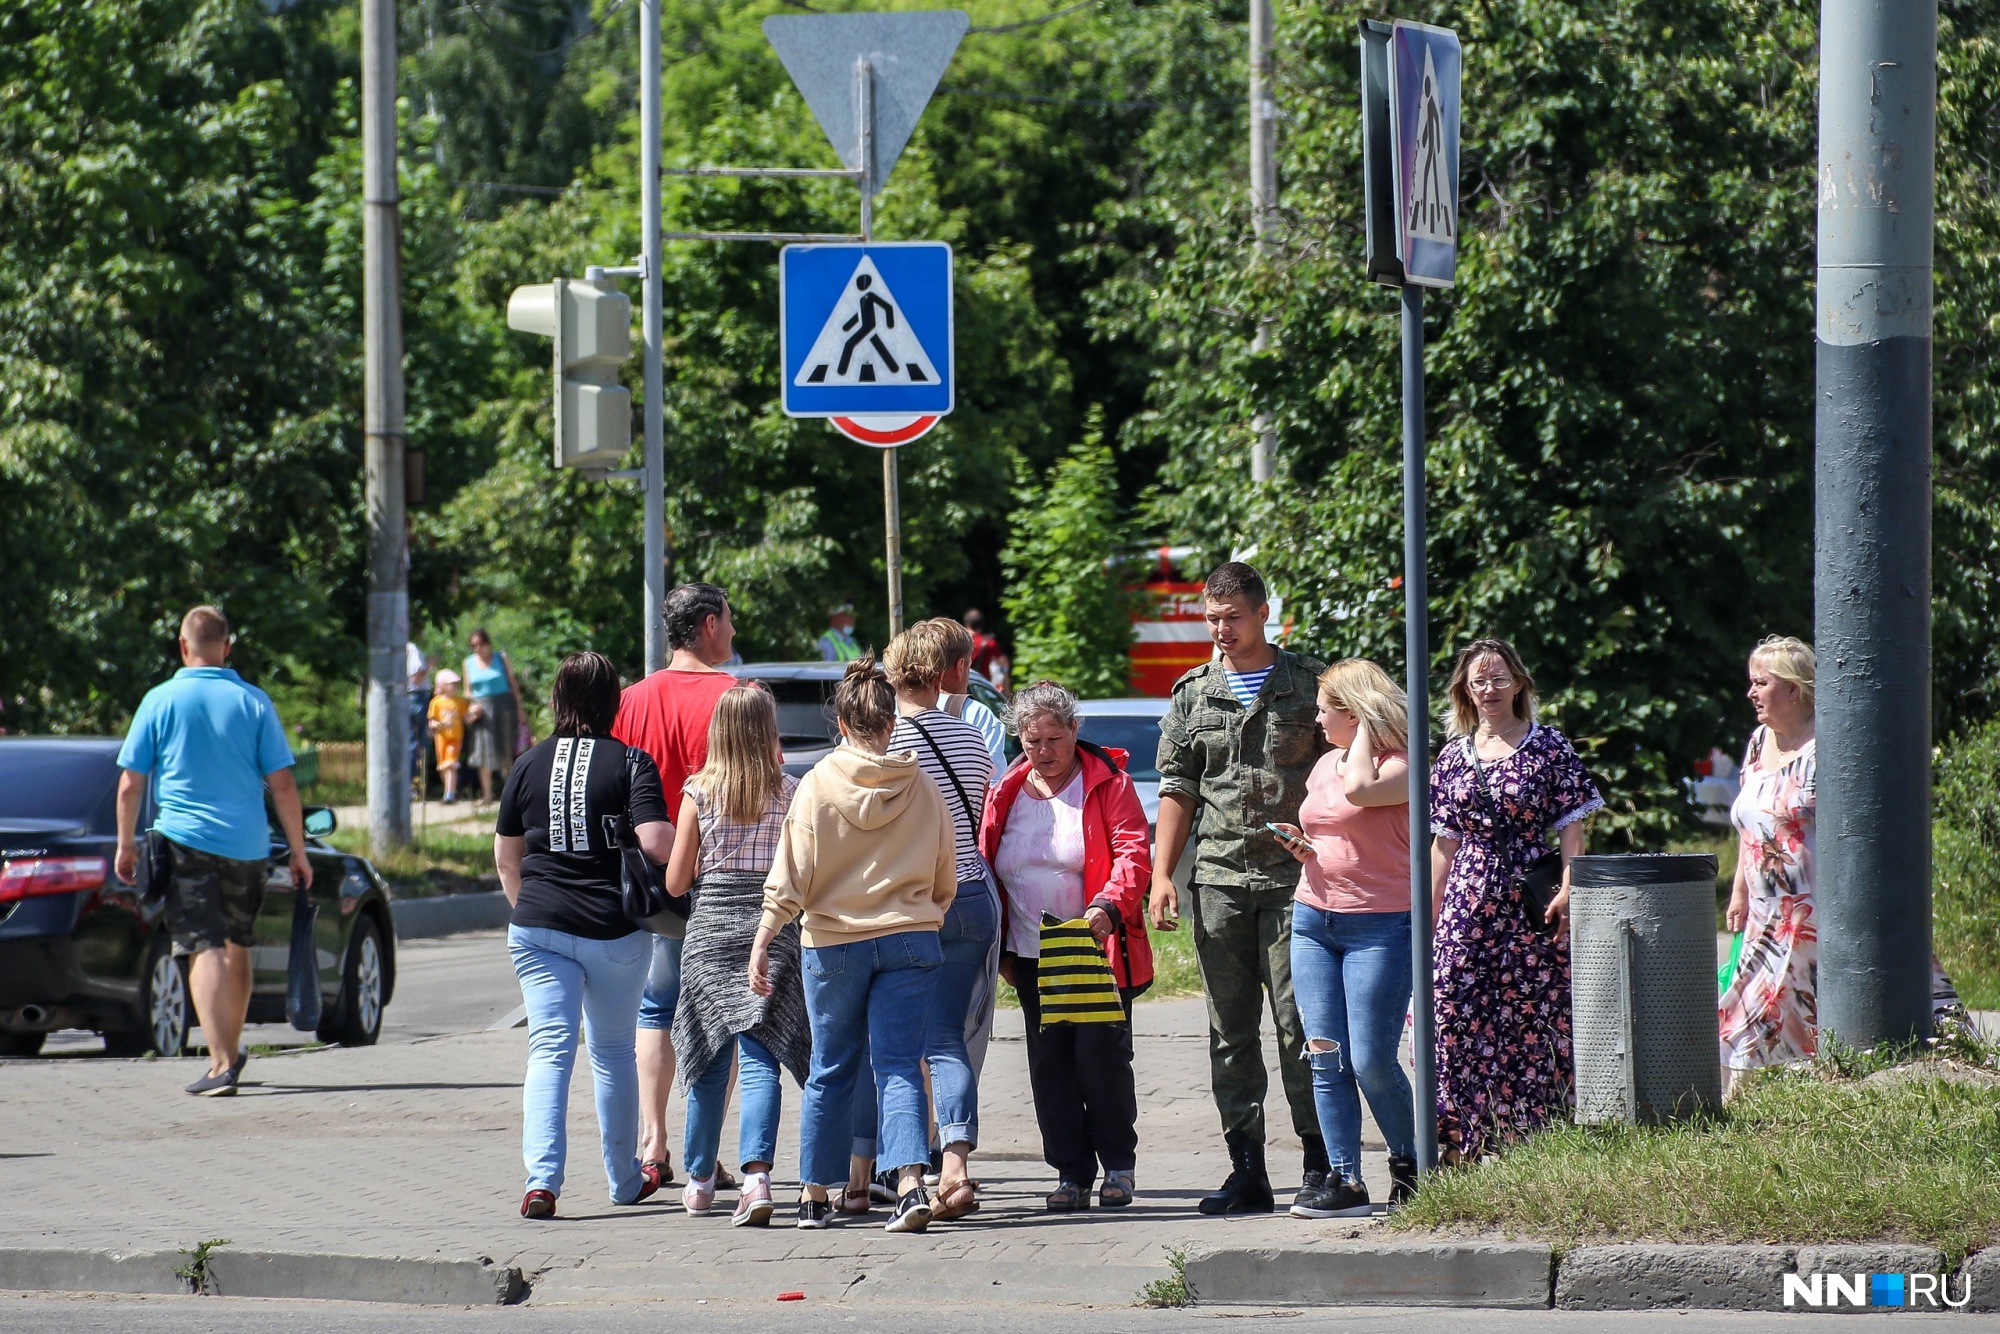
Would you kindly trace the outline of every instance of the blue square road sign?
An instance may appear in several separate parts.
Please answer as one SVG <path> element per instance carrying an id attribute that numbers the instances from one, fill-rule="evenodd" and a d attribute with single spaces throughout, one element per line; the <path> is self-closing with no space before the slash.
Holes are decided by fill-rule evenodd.
<path id="1" fill-rule="evenodd" d="M 861 417 L 905 414 L 944 415 L 953 410 L 955 391 L 951 250 L 943 241 L 789 245 L 780 253 L 782 411 L 794 417 Z"/>
<path id="2" fill-rule="evenodd" d="M 1457 204 L 1462 53 L 1455 32 L 1438 27 L 1400 20 L 1394 22 L 1388 55 L 1390 118 L 1398 250 L 1407 283 L 1447 288 L 1453 285 L 1458 234 Z"/>

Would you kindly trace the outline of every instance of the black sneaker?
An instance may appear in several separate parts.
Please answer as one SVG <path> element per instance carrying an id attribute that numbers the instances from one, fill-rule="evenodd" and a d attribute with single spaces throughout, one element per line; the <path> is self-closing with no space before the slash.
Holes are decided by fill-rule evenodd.
<path id="1" fill-rule="evenodd" d="M 885 1169 L 875 1174 L 869 1185 L 869 1197 L 872 1202 L 893 1205 L 897 1203 L 899 1196 L 899 1173 L 894 1169 Z"/>
<path id="2" fill-rule="evenodd" d="M 920 1233 L 925 1231 L 931 1219 L 932 1207 L 925 1190 L 920 1187 L 902 1195 L 885 1227 L 886 1231 L 898 1233 Z"/>
<path id="3" fill-rule="evenodd" d="M 802 1230 L 827 1229 L 832 1212 L 831 1200 L 814 1200 L 803 1196 L 798 1204 L 797 1227 Z"/>
<path id="4" fill-rule="evenodd" d="M 186 1086 L 185 1091 L 189 1095 L 207 1097 L 235 1096 L 237 1089 L 237 1068 L 233 1067 L 218 1074 L 208 1074 Z"/>
<path id="5" fill-rule="evenodd" d="M 1332 1185 L 1304 1186 L 1297 1194 L 1289 1212 L 1294 1218 L 1321 1219 L 1369 1216 L 1373 1211 L 1365 1186 L 1358 1182 L 1351 1183 L 1336 1179 Z"/>

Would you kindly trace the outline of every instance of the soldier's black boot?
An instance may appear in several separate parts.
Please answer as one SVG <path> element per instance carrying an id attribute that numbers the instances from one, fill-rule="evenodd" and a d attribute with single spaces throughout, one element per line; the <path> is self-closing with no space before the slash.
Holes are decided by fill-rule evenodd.
<path id="1" fill-rule="evenodd" d="M 1418 1165 L 1416 1159 L 1392 1154 L 1388 1160 L 1391 1180 L 1391 1192 L 1389 1202 L 1392 1208 L 1399 1206 L 1408 1200 L 1416 1191 L 1418 1178 Z"/>
<path id="2" fill-rule="evenodd" d="M 1225 1138 L 1233 1169 L 1220 1189 L 1202 1199 L 1198 1205 L 1199 1212 L 1206 1215 L 1218 1215 L 1274 1212 L 1275 1203 L 1265 1164 L 1264 1144 L 1238 1132 L 1227 1132 Z"/>
<path id="3" fill-rule="evenodd" d="M 1312 1134 L 1303 1137 L 1303 1165 L 1301 1189 L 1308 1190 L 1323 1187 L 1327 1184 L 1331 1169 L 1326 1145 L 1322 1135 Z"/>

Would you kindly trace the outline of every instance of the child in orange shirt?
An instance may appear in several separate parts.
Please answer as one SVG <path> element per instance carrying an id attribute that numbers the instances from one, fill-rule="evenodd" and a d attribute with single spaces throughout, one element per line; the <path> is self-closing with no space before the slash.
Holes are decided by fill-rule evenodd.
<path id="1" fill-rule="evenodd" d="M 428 727 L 433 739 L 438 770 L 444 787 L 443 804 L 455 804 L 456 791 L 468 702 L 458 694 L 461 678 L 458 673 L 446 669 L 436 674 L 436 690 L 428 706 Z"/>

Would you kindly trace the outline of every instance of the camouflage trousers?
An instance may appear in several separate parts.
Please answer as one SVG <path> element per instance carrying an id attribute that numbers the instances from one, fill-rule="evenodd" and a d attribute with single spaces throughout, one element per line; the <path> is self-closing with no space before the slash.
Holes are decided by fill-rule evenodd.
<path id="1" fill-rule="evenodd" d="M 1191 891 L 1195 952 L 1207 1003 L 1213 1092 L 1224 1132 L 1239 1132 L 1257 1142 L 1264 1142 L 1268 1078 L 1261 1045 L 1260 1020 L 1267 995 L 1276 1031 L 1280 1075 L 1295 1132 L 1302 1138 L 1321 1135 L 1309 1068 L 1303 1055 L 1303 1030 L 1293 993 L 1290 959 L 1293 900 L 1290 888 L 1196 885 Z"/>

